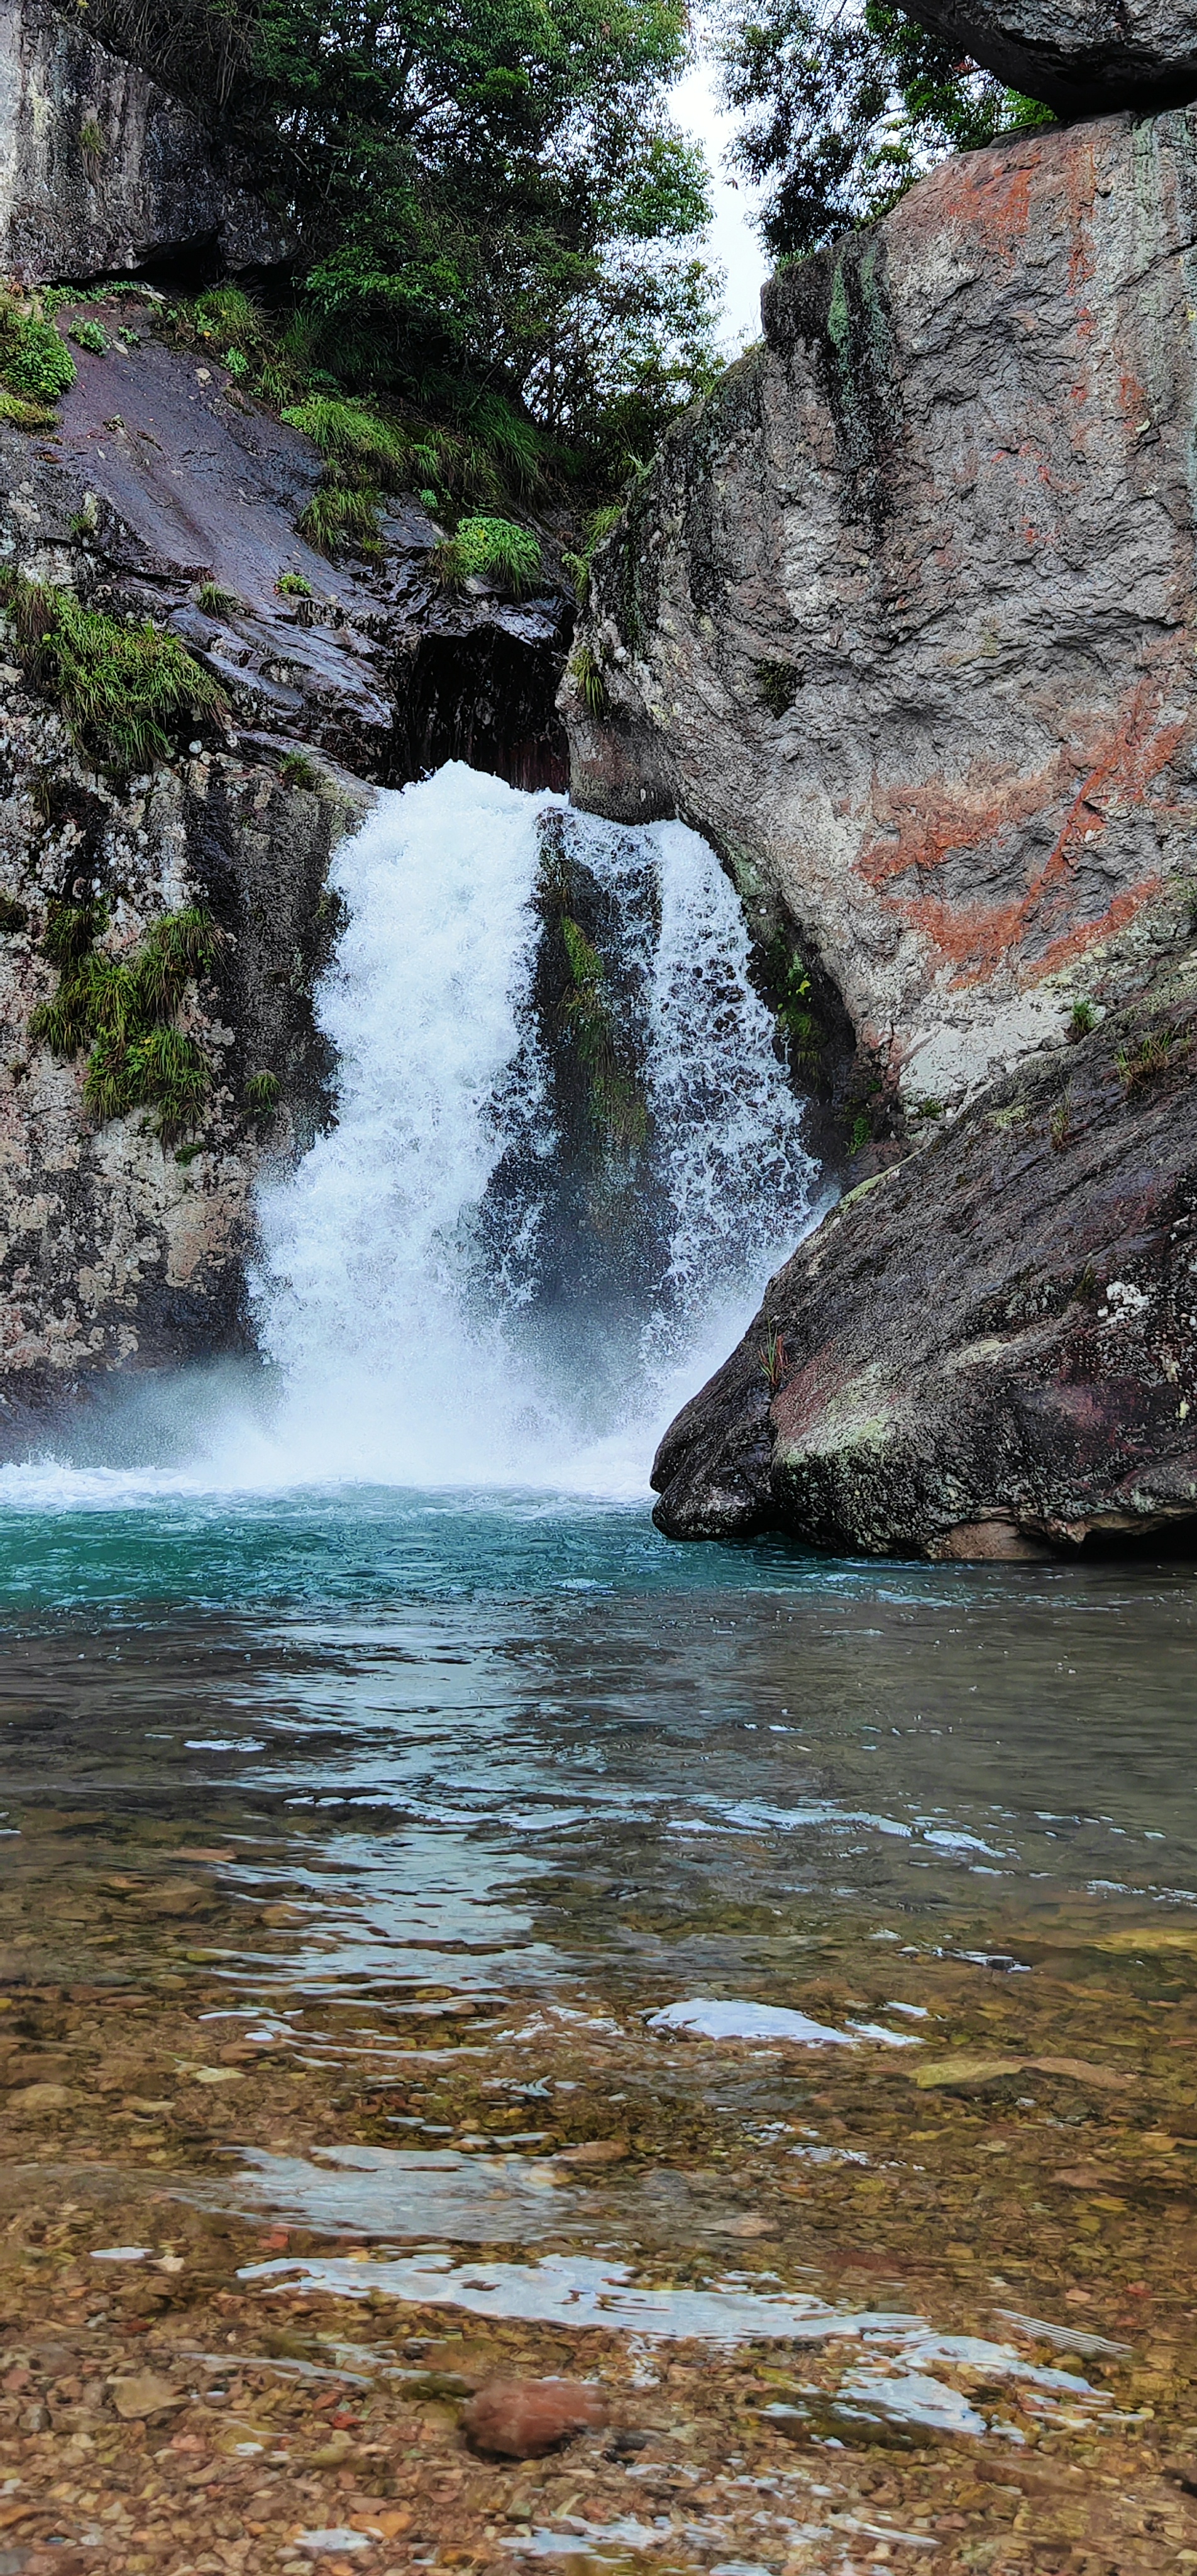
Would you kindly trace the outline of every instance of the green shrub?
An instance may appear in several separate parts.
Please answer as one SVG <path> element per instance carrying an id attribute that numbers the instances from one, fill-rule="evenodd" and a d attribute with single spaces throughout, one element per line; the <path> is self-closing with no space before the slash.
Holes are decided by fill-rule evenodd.
<path id="1" fill-rule="evenodd" d="M 244 606 L 239 597 L 213 580 L 208 580 L 201 585 L 198 592 L 198 604 L 204 613 L 214 618 L 223 618 L 238 613 Z"/>
<path id="2" fill-rule="evenodd" d="M 401 488 L 408 472 L 413 451 L 410 441 L 398 426 L 375 413 L 364 404 L 333 395 L 316 394 L 282 411 L 282 421 L 308 435 L 324 457 L 342 470 L 338 480 L 390 489 Z"/>
<path id="3" fill-rule="evenodd" d="M 281 1085 L 276 1075 L 270 1071 L 262 1070 L 249 1077 L 245 1086 L 245 1098 L 247 1107 L 253 1115 L 263 1118 L 273 1115 L 278 1105 L 281 1094 Z"/>
<path id="4" fill-rule="evenodd" d="M 106 332 L 100 322 L 85 317 L 71 325 L 71 337 L 82 348 L 96 354 L 106 354 L 109 344 Z"/>
<path id="5" fill-rule="evenodd" d="M 490 577 L 517 598 L 534 585 L 543 570 L 540 543 L 532 531 L 500 517 L 469 516 L 462 519 L 454 536 L 433 550 L 439 578 L 446 587 L 459 587 L 471 576 Z"/>
<path id="6" fill-rule="evenodd" d="M 212 972 L 224 937 L 204 909 L 194 906 L 155 921 L 131 958 L 113 958 L 93 945 L 108 924 L 101 905 L 54 906 L 42 942 L 43 952 L 61 971 L 58 991 L 30 1017 L 30 1039 L 67 1058 L 89 1048 L 84 1084 L 84 1101 L 99 1124 L 142 1105 L 156 1110 L 156 1130 L 164 1145 L 195 1125 L 211 1090 L 211 1069 L 199 1043 L 175 1024 L 188 984 Z"/>
<path id="7" fill-rule="evenodd" d="M 9 303 L 7 309 L 0 308 L 0 374 L 11 390 L 35 402 L 50 406 L 75 383 L 76 369 L 67 347 L 53 324 L 29 315 L 18 314 Z"/>
<path id="8" fill-rule="evenodd" d="M 229 704 L 221 685 L 193 659 L 178 640 L 159 631 L 149 621 L 130 627 L 102 612 L 87 609 L 68 590 L 27 582 L 19 574 L 0 573 L 0 594 L 9 615 L 13 652 L 33 685 L 58 700 L 77 751 L 100 767 L 122 776 L 171 756 L 171 728 L 185 716 L 224 719 Z"/>
<path id="9" fill-rule="evenodd" d="M 286 571 L 280 574 L 275 584 L 276 594 L 285 597 L 310 598 L 314 595 L 310 584 L 302 574 Z"/>

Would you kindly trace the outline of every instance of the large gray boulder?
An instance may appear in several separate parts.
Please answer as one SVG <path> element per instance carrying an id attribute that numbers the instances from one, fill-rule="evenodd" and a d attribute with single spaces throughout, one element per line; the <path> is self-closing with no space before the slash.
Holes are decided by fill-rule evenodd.
<path id="1" fill-rule="evenodd" d="M 107 51 L 76 24 L 68 24 L 41 0 L 0 0 L 0 272 L 23 285 L 81 281 L 201 249 L 228 271 L 275 264 L 290 247 L 284 229 L 245 185 L 243 175 L 224 166 L 200 120 L 144 72 Z"/>
<path id="2" fill-rule="evenodd" d="M 951 42 L 1013 86 L 1072 118 L 1130 107 L 1153 109 L 1184 103 L 1197 96 L 1197 0 L 903 0 L 907 14 Z"/>

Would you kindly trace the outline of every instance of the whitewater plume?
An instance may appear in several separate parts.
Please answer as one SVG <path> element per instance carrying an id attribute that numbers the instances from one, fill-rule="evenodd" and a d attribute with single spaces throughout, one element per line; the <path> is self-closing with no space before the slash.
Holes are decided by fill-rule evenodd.
<path id="1" fill-rule="evenodd" d="M 614 1483 L 642 1491 L 648 1452 L 683 1370 L 689 1380 L 809 1221 L 815 1177 L 766 1011 L 748 983 L 748 940 L 735 896 L 709 847 L 678 823 L 625 831 L 572 815 L 554 795 L 527 795 L 455 763 L 403 793 L 385 794 L 333 864 L 348 923 L 317 1005 L 337 1058 L 337 1120 L 292 1173 L 261 1192 L 262 1257 L 254 1291 L 260 1341 L 281 1382 L 277 1437 L 300 1475 L 352 1476 L 415 1484 Z M 619 1222 L 597 1216 L 584 1262 L 563 1255 L 562 1172 L 568 1157 L 554 1047 L 582 1049 L 593 1091 L 596 1063 L 624 1043 L 635 1047 L 636 1117 Z M 537 997 L 546 926 L 546 848 L 560 870 L 562 838 L 603 924 L 603 951 L 570 920 L 577 982 L 556 1018 Z M 603 1303 L 604 1264 L 624 1285 Z"/>

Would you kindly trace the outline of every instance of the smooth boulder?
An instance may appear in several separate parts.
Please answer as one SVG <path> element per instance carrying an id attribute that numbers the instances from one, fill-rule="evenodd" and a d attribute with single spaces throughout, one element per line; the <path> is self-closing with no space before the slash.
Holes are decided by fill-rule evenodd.
<path id="1" fill-rule="evenodd" d="M 490 2381 L 462 2410 L 460 2424 L 474 2446 L 484 2452 L 517 2459 L 541 2457 L 580 2433 L 603 2426 L 610 2410 L 600 2389 L 564 2380 L 498 2380 Z"/>

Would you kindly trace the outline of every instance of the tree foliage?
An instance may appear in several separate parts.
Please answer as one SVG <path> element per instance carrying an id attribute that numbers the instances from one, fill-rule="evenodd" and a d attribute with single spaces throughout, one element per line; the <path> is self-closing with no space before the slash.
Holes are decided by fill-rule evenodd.
<path id="1" fill-rule="evenodd" d="M 251 150 L 256 180 L 295 231 L 309 374 L 363 395 L 394 395 L 469 429 L 478 405 L 501 403 L 542 425 L 556 442 L 597 455 L 626 434 L 644 438 L 710 373 L 716 297 L 697 245 L 709 214 L 703 156 L 673 125 L 666 94 L 689 49 L 685 0 L 177 0 L 91 0 L 87 24 L 206 101 L 223 98 L 225 128 Z"/>
<path id="2" fill-rule="evenodd" d="M 1051 121 L 1051 111 L 1018 94 L 882 0 L 757 0 L 724 0 L 716 37 L 727 104 L 744 116 L 734 154 L 745 174 L 767 190 L 759 226 L 775 259 L 804 256 L 853 226 L 886 211 L 933 162 L 952 152 L 975 149 L 1006 132 Z"/>

